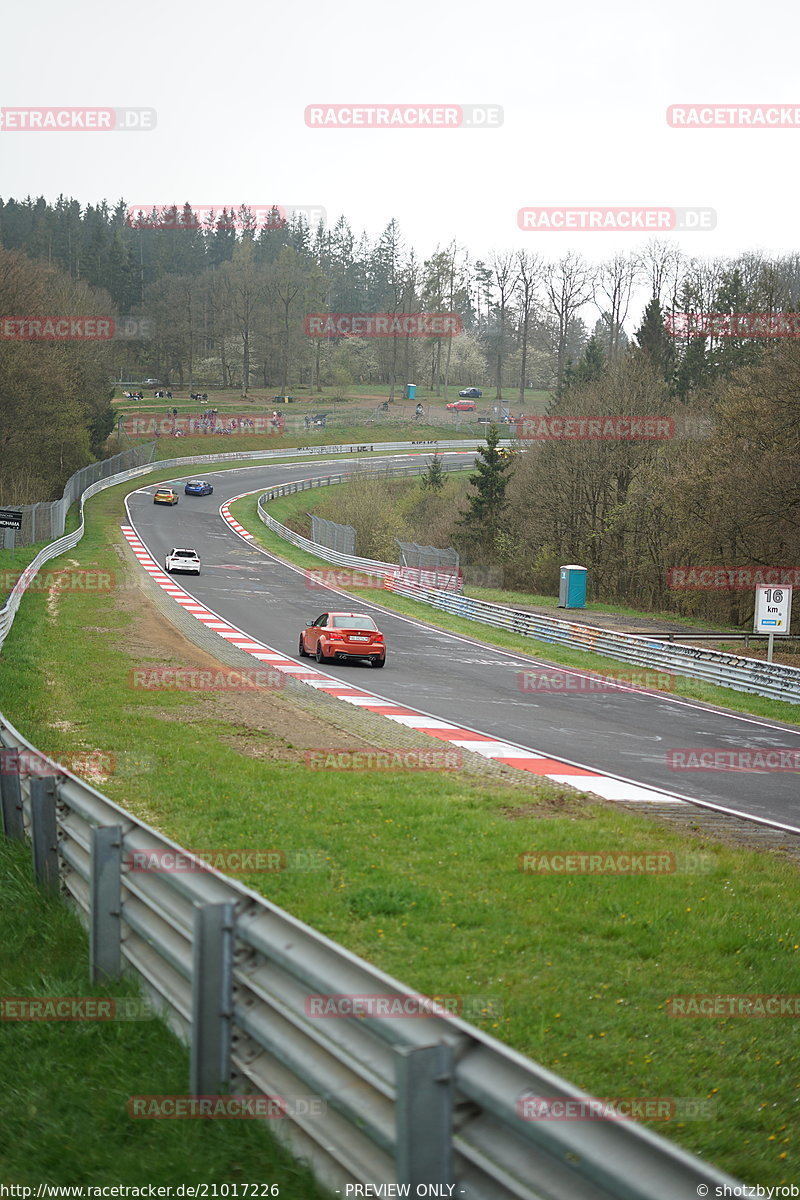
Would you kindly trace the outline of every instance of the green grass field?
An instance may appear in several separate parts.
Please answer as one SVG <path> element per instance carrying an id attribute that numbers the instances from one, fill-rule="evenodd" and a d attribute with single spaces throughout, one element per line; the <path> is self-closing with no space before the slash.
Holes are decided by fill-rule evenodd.
<path id="1" fill-rule="evenodd" d="M 274 726 L 288 702 L 282 694 L 259 696 L 248 714 L 231 717 L 218 696 L 132 690 L 128 672 L 143 662 L 183 662 L 180 648 L 147 650 L 139 626 L 147 609 L 128 566 L 113 549 L 120 541 L 124 484 L 89 502 L 89 533 L 68 558 L 114 573 L 118 589 L 102 596 L 65 592 L 54 620 L 36 594 L 27 598 L 0 658 L 0 686 L 5 714 L 41 749 L 57 756 L 78 748 L 114 754 L 120 767 L 101 786 L 110 797 L 189 847 L 281 847 L 288 852 L 314 850 L 325 866 L 316 872 L 244 877 L 244 882 L 421 992 L 483 997 L 485 1012 L 478 1025 L 598 1096 L 694 1098 L 713 1101 L 713 1116 L 653 1127 L 747 1181 L 773 1185 L 790 1182 L 797 1163 L 795 1116 L 800 1090 L 796 1036 L 792 1020 L 676 1019 L 666 1014 L 669 996 L 688 993 L 784 993 L 796 991 L 799 945 L 791 917 L 798 895 L 797 869 L 789 862 L 668 831 L 656 823 L 526 776 L 517 786 L 459 772 L 319 772 L 304 766 L 302 724 L 280 736 Z M 700 855 L 703 870 L 639 877 L 537 876 L 518 871 L 519 854 L 603 851 Z M 125 1141 L 127 1124 L 115 1108 L 115 1119 L 86 1116 L 84 1134 Z M 21 1106 L 42 1102 L 25 1082 L 18 1055 L 3 1080 Z M 57 1107 L 46 1112 L 47 1144 L 67 1142 L 72 1127 Z M 155 1056 L 151 1091 L 176 1078 Z M 13 989 L 51 986 L 34 968 Z M 14 1125 L 16 1162 L 33 1143 Z M 330 729 L 330 747 L 347 744 L 341 729 Z"/>

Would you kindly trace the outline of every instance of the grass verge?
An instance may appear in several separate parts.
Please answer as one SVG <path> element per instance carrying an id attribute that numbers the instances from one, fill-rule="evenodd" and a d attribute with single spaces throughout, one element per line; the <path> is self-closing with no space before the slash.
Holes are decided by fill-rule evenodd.
<path id="1" fill-rule="evenodd" d="M 0 692 L 5 713 L 41 749 L 56 756 L 77 749 L 110 752 L 124 766 L 102 784 L 103 792 L 188 847 L 280 847 L 291 857 L 313 849 L 322 869 L 243 877 L 245 883 L 423 993 L 476 997 L 481 1027 L 598 1096 L 710 1099 L 712 1115 L 652 1126 L 745 1180 L 773 1186 L 791 1181 L 798 1159 L 792 1122 L 800 1095 L 796 1034 L 792 1020 L 669 1017 L 666 1002 L 671 995 L 795 992 L 800 948 L 791 917 L 799 896 L 797 870 L 774 856 L 736 850 L 662 829 L 656 823 L 537 780 L 510 786 L 453 773 L 311 771 L 303 765 L 300 732 L 280 739 L 264 728 L 288 699 L 278 694 L 254 697 L 249 709 L 264 719 L 260 730 L 242 716 L 231 722 L 215 695 L 133 691 L 128 672 L 143 660 L 179 662 L 191 651 L 178 643 L 171 659 L 143 639 L 141 625 L 148 607 L 138 575 L 121 549 L 122 497 L 129 483 L 92 499 L 88 534 L 69 558 L 116 573 L 118 589 L 108 596 L 63 593 L 55 614 L 34 594 L 26 599 L 0 658 Z M 685 867 L 665 875 L 521 874 L 517 856 L 534 850 L 543 855 L 604 851 L 702 856 L 702 872 Z M 49 1144 L 63 1144 L 64 1126 L 56 1119 L 45 1133 Z M 17 1103 L 27 1104 L 28 1088 L 17 1059 Z M 168 1091 L 158 1058 L 151 1091 Z M 342 746 L 341 731 L 330 731 L 330 745 Z M 287 756 L 279 762 L 268 755 L 277 747 Z"/>

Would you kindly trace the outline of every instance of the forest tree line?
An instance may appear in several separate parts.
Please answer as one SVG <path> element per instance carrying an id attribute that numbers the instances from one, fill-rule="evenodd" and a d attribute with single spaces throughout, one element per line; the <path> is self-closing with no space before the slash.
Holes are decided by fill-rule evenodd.
<path id="1" fill-rule="evenodd" d="M 378 384 L 394 389 L 412 380 L 441 395 L 452 385 L 493 388 L 497 398 L 523 402 L 525 386 L 560 393 L 592 335 L 609 362 L 629 345 L 627 330 L 649 300 L 647 318 L 656 338 L 668 312 L 794 312 L 800 302 L 800 254 L 772 257 L 750 252 L 731 259 L 688 259 L 671 240 L 656 240 L 593 265 L 572 249 L 551 262 L 534 251 L 494 251 L 479 260 L 454 242 L 422 258 L 393 219 L 379 236 L 356 235 L 344 215 L 332 226 L 310 228 L 303 216 L 262 221 L 245 207 L 205 215 L 189 209 L 131 210 L 124 200 L 84 207 L 62 197 L 52 206 L 42 199 L 0 200 L 0 247 L 20 251 L 108 294 L 114 314 L 147 318 L 153 336 L 115 349 L 115 368 L 131 379 L 154 376 L 176 387 L 262 387 L 280 390 Z M 464 332 L 457 338 L 309 338 L 303 326 L 307 313 L 458 313 Z M 685 400 L 712 380 L 757 357 L 764 345 L 756 339 L 676 336 L 663 348 L 677 393 Z"/>
<path id="2" fill-rule="evenodd" d="M 75 469 L 102 453 L 112 420 L 109 383 L 123 363 L 133 378 L 152 375 L 179 386 L 348 387 L 357 382 L 394 386 L 412 379 L 445 396 L 449 386 L 480 385 L 513 405 L 526 384 L 551 392 L 551 413 L 673 416 L 693 434 L 663 441 L 532 443 L 509 470 L 502 510 L 479 528 L 449 525 L 429 496 L 430 522 L 440 544 L 458 544 L 468 561 L 502 566 L 508 586 L 552 591 L 559 563 L 580 561 L 590 569 L 595 597 L 707 614 L 715 620 L 745 621 L 752 593 L 670 593 L 665 572 L 674 565 L 799 565 L 800 353 L 795 339 L 674 335 L 667 327 L 668 313 L 796 312 L 800 306 L 800 255 L 689 259 L 670 241 L 657 241 L 595 265 L 571 250 L 550 262 L 529 251 L 492 253 L 477 261 L 454 243 L 420 259 L 393 220 L 376 240 L 354 234 L 345 218 L 312 230 L 300 219 L 248 231 L 246 211 L 202 223 L 192 213 L 171 214 L 182 228 L 159 228 L 160 214 L 131 218 L 124 203 L 84 207 L 63 199 L 50 206 L 42 200 L 0 201 L 0 314 L 102 313 L 148 317 L 154 337 L 133 343 L 0 342 L 0 504 L 49 498 Z M 310 312 L 455 312 L 465 331 L 455 338 L 311 339 L 304 334 L 303 317 Z"/>

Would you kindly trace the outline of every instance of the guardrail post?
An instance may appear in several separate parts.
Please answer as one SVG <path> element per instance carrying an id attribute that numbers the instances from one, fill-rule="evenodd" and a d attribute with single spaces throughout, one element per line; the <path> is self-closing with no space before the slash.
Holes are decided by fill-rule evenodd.
<path id="1" fill-rule="evenodd" d="M 90 971 L 92 982 L 98 982 L 105 978 L 117 978 L 121 971 L 121 871 L 122 829 L 118 826 L 91 828 L 90 889 Z"/>
<path id="2" fill-rule="evenodd" d="M 2 825 L 6 837 L 20 840 L 24 838 L 23 810 L 19 769 L 19 751 L 15 748 L 1 748 L 0 753 L 0 799 L 2 811 Z"/>
<path id="3" fill-rule="evenodd" d="M 230 1081 L 230 1060 L 232 1000 L 233 942 L 235 918 L 235 903 L 197 905 L 194 913 L 190 1090 L 192 1095 L 214 1095 Z"/>
<path id="4" fill-rule="evenodd" d="M 452 1123 L 453 1056 L 451 1047 L 445 1042 L 434 1045 L 398 1050 L 396 1060 L 396 1166 L 397 1182 L 415 1187 L 422 1184 L 453 1184 Z"/>
<path id="5" fill-rule="evenodd" d="M 32 779 L 30 785 L 31 828 L 33 867 L 36 880 L 41 886 L 58 890 L 59 884 L 58 840 L 56 812 L 57 781 L 55 775 Z"/>

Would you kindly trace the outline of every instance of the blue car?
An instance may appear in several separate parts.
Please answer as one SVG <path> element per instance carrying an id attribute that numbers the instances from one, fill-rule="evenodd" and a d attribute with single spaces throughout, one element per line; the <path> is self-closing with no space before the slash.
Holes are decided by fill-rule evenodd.
<path id="1" fill-rule="evenodd" d="M 200 480 L 191 480 L 186 483 L 184 491 L 188 495 L 210 495 L 214 492 L 212 485 L 206 481 Z"/>

